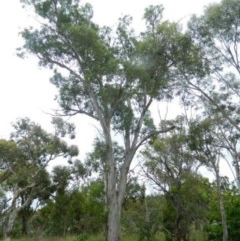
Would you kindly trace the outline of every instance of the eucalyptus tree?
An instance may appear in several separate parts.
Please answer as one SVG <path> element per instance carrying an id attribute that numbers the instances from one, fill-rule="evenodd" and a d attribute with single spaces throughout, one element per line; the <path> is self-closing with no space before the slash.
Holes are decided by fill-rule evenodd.
<path id="1" fill-rule="evenodd" d="M 0 152 L 5 154 L 1 156 L 1 167 L 4 173 L 3 178 L 4 184 L 9 195 L 3 215 L 5 226 L 4 232 L 5 240 L 8 241 L 11 239 L 13 227 L 16 219 L 25 209 L 29 210 L 33 201 L 34 200 L 47 198 L 50 194 L 51 190 L 51 184 L 49 175 L 46 168 L 51 161 L 60 158 L 68 158 L 70 159 L 78 154 L 78 150 L 76 146 L 67 146 L 69 145 L 58 136 L 64 133 L 73 133 L 74 129 L 70 124 L 64 124 L 59 118 L 55 118 L 53 121 L 55 128 L 55 133 L 51 134 L 43 130 L 41 126 L 26 118 L 24 119 L 20 119 L 13 125 L 15 131 L 11 133 L 11 141 L 1 141 Z"/>
<path id="2" fill-rule="evenodd" d="M 92 21 L 93 10 L 90 4 L 81 5 L 75 0 L 47 0 L 43 1 L 37 0 L 22 0 L 24 6 L 32 6 L 39 20 L 40 26 L 27 28 L 21 33 L 25 43 L 19 54 L 24 56 L 24 52 L 29 52 L 39 57 L 39 65 L 53 69 L 54 74 L 50 81 L 59 89 L 58 101 L 64 115 L 70 116 L 78 114 L 83 114 L 93 119 L 99 124 L 101 131 L 101 139 L 104 148 L 102 160 L 104 161 L 105 189 L 108 218 L 107 231 L 107 241 L 116 241 L 120 240 L 120 223 L 121 209 L 126 188 L 127 176 L 130 166 L 135 154 L 142 144 L 152 136 L 167 131 L 172 128 L 167 126 L 158 129 L 154 126 L 149 109 L 154 99 L 161 99 L 169 95 L 167 87 L 170 78 L 169 71 L 171 64 L 167 41 L 166 32 L 175 33 L 179 38 L 181 34 L 169 24 L 162 24 L 165 31 L 161 31 L 162 6 L 151 6 L 145 11 L 146 31 L 138 37 L 130 27 L 131 17 L 127 16 L 120 19 L 115 31 L 108 26 L 101 27 Z M 114 152 L 115 137 L 122 140 L 119 145 L 122 145 L 121 152 Z M 156 32 L 159 27 L 157 38 Z"/>
<path id="3" fill-rule="evenodd" d="M 208 132 L 211 133 L 212 139 L 215 143 L 214 144 L 215 148 L 218 148 L 220 153 L 221 153 L 222 158 L 221 158 L 223 163 L 224 159 L 227 163 L 232 172 L 233 176 L 235 179 L 236 185 L 238 188 L 238 192 L 240 195 L 240 178 L 239 155 L 239 146 L 240 136 L 238 130 L 233 126 L 227 122 L 225 120 L 222 116 L 217 113 L 210 110 L 210 111 L 205 112 L 208 117 L 204 120 L 209 126 Z M 232 167 L 231 165 L 232 162 Z"/>
<path id="4" fill-rule="evenodd" d="M 189 138 L 188 131 L 182 117 L 173 122 L 179 127 L 171 131 L 161 139 L 157 138 L 142 152 L 145 160 L 145 166 L 143 170 L 148 178 L 160 192 L 164 194 L 166 201 L 166 207 L 164 211 L 163 230 L 165 232 L 167 240 L 185 241 L 189 240 L 190 228 L 193 223 L 202 224 L 206 221 L 208 206 L 208 200 L 207 195 L 210 186 L 208 183 L 207 179 L 205 179 L 197 172 L 200 164 L 194 153 L 189 148 Z"/>
<path id="5" fill-rule="evenodd" d="M 1 210 L 0 216 L 2 223 L 3 223 L 6 211 L 8 207 L 8 201 L 7 192 L 9 191 L 9 187 L 6 183 L 7 179 L 12 176 L 13 172 L 13 170 L 18 169 L 18 166 L 22 166 L 24 163 L 24 156 L 15 143 L 9 140 L 1 139 L 0 142 L 0 183 L 1 193 L 0 191 L 1 199 Z"/>
<path id="6" fill-rule="evenodd" d="M 240 151 L 239 153 L 240 136 L 238 130 L 231 125 L 227 123 L 225 123 L 221 125 L 220 124 L 218 133 L 217 138 L 219 138 L 224 155 L 225 153 L 225 158 L 228 163 L 232 162 L 232 165 L 235 172 L 232 171 L 234 176 L 236 185 L 238 189 L 238 193 L 240 196 L 240 166 L 239 159 Z"/>
<path id="7" fill-rule="evenodd" d="M 190 127 L 189 136 L 189 144 L 190 150 L 196 153 L 196 158 L 200 160 L 206 167 L 208 167 L 211 172 L 213 172 L 216 179 L 217 195 L 220 212 L 221 217 L 222 233 L 222 241 L 228 241 L 228 230 L 226 212 L 225 208 L 223 195 L 221 187 L 222 183 L 221 182 L 222 178 L 220 174 L 220 161 L 222 156 L 222 150 L 221 141 L 217 136 L 215 131 L 216 129 L 215 122 L 210 119 L 206 119 L 201 121 L 198 120 L 191 123 Z"/>
<path id="8" fill-rule="evenodd" d="M 228 231 L 229 240 L 233 241 L 238 240 L 239 234 L 239 230 L 238 226 L 239 220 L 239 205 L 240 201 L 238 193 L 237 187 L 231 183 L 227 177 L 221 177 L 221 191 L 223 192 L 223 196 L 226 209 L 226 214 L 228 227 Z M 205 227 L 206 233 L 207 231 L 208 240 L 221 240 L 222 234 L 221 221 L 221 217 L 219 209 L 218 200 L 216 189 L 217 184 L 214 181 L 212 184 L 213 188 L 213 192 L 211 194 L 210 207 L 210 211 L 208 217 L 208 221 Z"/>
<path id="9" fill-rule="evenodd" d="M 239 87 L 240 67 L 239 57 L 240 41 L 240 0 L 223 0 L 220 2 L 211 4 L 205 8 L 203 15 L 198 17 L 194 16 L 189 20 L 187 33 L 196 49 L 198 49 L 203 64 L 202 68 L 203 76 L 189 75 L 183 65 L 178 65 L 177 69 L 179 73 L 180 79 L 179 83 L 182 88 L 181 96 L 185 104 L 196 106 L 202 108 L 203 114 L 211 118 L 214 114 L 220 119 L 222 124 L 218 123 L 226 130 L 226 126 L 229 126 L 230 132 L 238 134 L 240 130 L 240 121 L 239 116 L 240 110 L 238 105 L 240 97 Z M 238 145 L 230 144 L 235 146 L 235 151 L 231 150 L 234 158 L 234 167 L 236 171 L 237 180 L 240 180 L 240 167 L 238 153 Z M 237 144 L 238 140 L 237 135 L 235 135 L 235 141 Z"/>
<path id="10" fill-rule="evenodd" d="M 210 107 L 224 117 L 226 121 L 239 131 L 240 130 L 239 123 L 237 102 L 239 98 L 239 85 L 238 81 L 240 72 L 239 53 L 239 42 L 240 34 L 239 30 L 240 26 L 240 15 L 239 11 L 240 5 L 240 0 L 223 0 L 219 3 L 214 3 L 205 8 L 204 14 L 199 17 L 193 16 L 188 24 L 188 32 L 190 35 L 195 46 L 199 48 L 203 60 L 204 60 L 209 64 L 205 66 L 206 73 L 205 78 L 189 78 L 188 76 L 184 76 L 183 80 L 188 85 L 186 89 L 192 97 L 194 94 L 203 101 L 209 104 Z"/>

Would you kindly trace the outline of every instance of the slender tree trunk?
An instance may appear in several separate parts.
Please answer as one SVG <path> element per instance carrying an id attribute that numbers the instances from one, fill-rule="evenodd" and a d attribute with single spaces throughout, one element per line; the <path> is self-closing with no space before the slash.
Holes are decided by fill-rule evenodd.
<path id="1" fill-rule="evenodd" d="M 10 241 L 12 236 L 12 232 L 14 225 L 14 223 L 16 219 L 18 211 L 17 209 L 13 208 L 14 209 L 10 210 L 9 216 L 7 221 L 6 228 L 4 236 L 4 241 Z"/>
<path id="2" fill-rule="evenodd" d="M 176 234 L 175 232 L 176 240 L 179 241 L 187 241 L 186 235 L 183 231 L 183 230 L 181 226 L 181 216 L 178 221 L 177 219 L 176 228 L 175 226 L 176 230 Z M 187 228 L 186 226 L 185 228 Z"/>
<path id="3" fill-rule="evenodd" d="M 235 159 L 234 167 L 235 167 L 236 178 L 236 182 L 238 189 L 238 195 L 240 195 L 240 168 L 238 158 L 239 160 L 238 155 Z"/>
<path id="4" fill-rule="evenodd" d="M 35 184 L 30 184 L 30 185 L 23 189 L 18 189 L 18 185 L 16 184 L 13 189 L 13 195 L 11 207 L 9 209 L 8 216 L 6 222 L 6 227 L 4 231 L 4 241 L 10 241 L 12 237 L 12 233 L 14 226 L 15 221 L 20 211 L 27 207 L 30 203 L 32 199 L 32 198 L 30 195 L 29 198 L 23 202 L 21 207 L 17 207 L 16 203 L 20 193 L 28 188 L 32 187 L 36 184 L 34 183 Z"/>
<path id="5" fill-rule="evenodd" d="M 29 207 L 26 207 L 22 209 L 19 213 L 21 220 L 22 224 L 21 222 L 22 228 L 22 235 L 27 235 L 27 225 L 29 213 Z M 20 195 L 21 197 L 21 205 L 23 206 L 25 202 L 25 198 L 24 195 Z"/>
<path id="6" fill-rule="evenodd" d="M 224 204 L 223 198 L 220 185 L 220 179 L 219 170 L 217 166 L 215 169 L 216 175 L 217 187 L 218 201 L 220 209 L 221 219 L 222 228 L 223 232 L 222 241 L 228 241 L 228 233 L 226 217 L 225 209 Z"/>
<path id="7" fill-rule="evenodd" d="M 11 241 L 11 237 L 9 237 L 5 236 L 4 241 Z"/>
<path id="8" fill-rule="evenodd" d="M 109 160 L 110 165 L 108 165 L 107 182 L 107 209 L 108 213 L 107 228 L 107 241 L 120 241 L 120 228 L 121 210 L 121 206 L 119 200 L 119 192 L 118 188 L 119 186 L 117 180 L 116 166 L 115 166 L 114 162 L 114 158 L 112 154 L 112 150 L 109 150 L 108 156 Z"/>
<path id="9" fill-rule="evenodd" d="M 107 161 L 106 172 L 106 189 L 107 203 L 106 201 L 108 215 L 107 226 L 106 240 L 109 241 L 120 241 L 120 221 L 121 209 L 119 205 L 117 185 L 117 181 L 116 164 L 114 159 L 112 143 L 110 131 L 110 130 L 109 126 L 108 129 L 105 129 L 105 140 L 107 148 L 106 161 Z"/>
<path id="10" fill-rule="evenodd" d="M 13 197 L 11 206 L 9 210 L 8 216 L 6 220 L 6 227 L 4 231 L 4 241 L 10 241 L 12 236 L 12 233 L 15 221 L 19 210 L 17 209 L 16 205 L 16 201 L 17 185 L 15 185 L 13 191 Z"/>

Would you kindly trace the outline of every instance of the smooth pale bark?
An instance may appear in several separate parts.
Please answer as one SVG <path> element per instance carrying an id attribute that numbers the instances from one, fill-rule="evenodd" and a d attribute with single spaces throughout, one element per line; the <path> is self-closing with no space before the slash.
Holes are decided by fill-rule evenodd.
<path id="1" fill-rule="evenodd" d="M 221 218 L 222 231 L 223 231 L 222 241 L 228 241 L 228 233 L 227 222 L 225 209 L 224 204 L 223 198 L 221 190 L 220 182 L 221 182 L 219 173 L 219 169 L 218 165 L 214 165 L 214 168 L 216 177 L 217 187 L 218 201 L 220 210 Z"/>
<path id="2" fill-rule="evenodd" d="M 109 172 L 108 179 L 108 194 L 107 192 L 108 200 L 108 213 L 107 234 L 107 241 L 120 241 L 121 239 L 120 227 L 121 213 L 122 205 L 125 193 L 126 187 L 128 170 L 132 159 L 134 155 L 128 158 L 131 158 L 129 159 L 125 159 L 125 165 L 123 165 L 121 171 L 120 175 L 120 179 L 117 183 L 116 180 L 116 170 L 113 164 L 110 168 L 111 172 L 110 174 Z"/>
<path id="3" fill-rule="evenodd" d="M 23 188 L 19 188 L 17 184 L 14 186 L 13 191 L 13 196 L 11 205 L 8 211 L 7 216 L 6 227 L 4 231 L 4 241 L 10 241 L 12 236 L 12 233 L 14 226 L 15 221 L 19 212 L 27 206 L 30 205 L 30 204 L 33 199 L 31 195 L 23 202 L 21 206 L 18 206 L 16 205 L 18 197 L 19 197 L 21 193 L 28 189 L 33 187 L 37 185 L 34 183 L 33 183 Z"/>
<path id="4" fill-rule="evenodd" d="M 108 213 L 107 228 L 107 241 L 119 241 L 120 239 L 120 225 L 121 207 L 119 206 L 118 193 L 117 186 L 116 173 L 116 169 L 113 158 L 112 152 L 112 148 L 109 148 L 108 152 L 108 157 L 112 158 L 108 160 L 109 166 L 108 164 L 107 183 L 107 209 Z"/>
<path id="5" fill-rule="evenodd" d="M 240 195 L 240 169 L 239 162 L 238 153 L 237 152 L 235 156 L 236 156 L 234 164 L 235 171 L 236 177 L 236 182 L 238 189 L 238 195 Z"/>
<path id="6" fill-rule="evenodd" d="M 12 233 L 14 225 L 18 212 L 18 210 L 17 209 L 13 209 L 10 214 L 7 222 L 6 230 L 4 236 L 4 241 L 10 241 L 12 236 Z"/>
<path id="7" fill-rule="evenodd" d="M 129 150 L 128 154 L 120 171 L 120 179 L 121 180 L 117 181 L 116 176 L 116 169 L 114 164 L 112 163 L 113 164 L 109 167 L 109 171 L 107 181 L 107 206 L 108 214 L 107 229 L 106 240 L 109 241 L 120 241 L 121 239 L 120 225 L 122 205 L 126 189 L 127 182 L 127 178 L 129 167 L 136 151 L 138 146 L 134 145 L 133 144 L 132 150 Z"/>
<path id="8" fill-rule="evenodd" d="M 17 197 L 18 191 L 18 187 L 16 184 L 13 190 L 13 195 L 11 207 L 10 207 L 8 216 L 6 224 L 6 227 L 4 231 L 4 241 L 10 241 L 12 236 L 12 233 L 14 225 L 18 212 L 18 210 L 16 204 Z"/>
<path id="9" fill-rule="evenodd" d="M 120 241 L 120 225 L 121 211 L 121 207 L 119 207 L 117 198 L 117 192 L 113 193 L 112 197 L 109 202 L 109 206 L 108 221 L 108 227 L 107 240 L 110 241 Z"/>
<path id="10" fill-rule="evenodd" d="M 232 132 L 226 134 L 223 129 L 220 129 L 222 134 L 220 137 L 222 141 L 223 148 L 225 148 L 230 154 L 233 160 L 234 161 L 232 161 L 235 172 L 233 172 L 232 168 L 227 157 L 225 159 L 230 168 L 235 179 L 236 184 L 238 189 L 238 195 L 240 195 L 240 165 L 238 147 L 238 140 L 232 139 L 230 134 Z M 231 139 L 233 140 L 230 140 Z"/>

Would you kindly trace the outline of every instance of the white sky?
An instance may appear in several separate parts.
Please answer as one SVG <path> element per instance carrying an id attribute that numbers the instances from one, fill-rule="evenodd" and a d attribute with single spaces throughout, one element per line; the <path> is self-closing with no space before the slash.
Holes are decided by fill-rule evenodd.
<path id="1" fill-rule="evenodd" d="M 1 71 L 0 80 L 0 138 L 9 138 L 9 135 L 12 130 L 11 125 L 18 117 L 30 117 L 30 119 L 39 123 L 48 130 L 51 118 L 47 113 L 53 113 L 53 109 L 57 109 L 57 104 L 54 100 L 54 97 L 57 92 L 54 86 L 50 84 L 49 79 L 51 72 L 45 69 L 40 69 L 37 64 L 37 60 L 33 57 L 26 59 L 21 59 L 16 56 L 16 48 L 22 45 L 22 41 L 18 34 L 21 29 L 30 25 L 34 25 L 36 20 L 29 17 L 27 12 L 22 8 L 18 0 L 6 0 L 1 2 L 0 17 L 0 27 L 1 31 L 0 44 L 0 67 Z M 214 0 L 137 0 L 89 0 L 94 9 L 94 21 L 101 25 L 105 25 L 114 26 L 120 16 L 128 14 L 134 17 L 134 27 L 140 31 L 143 24 L 141 20 L 144 10 L 147 6 L 161 4 L 164 6 L 164 19 L 169 19 L 170 21 L 184 19 L 183 22 L 192 14 L 201 14 L 205 5 L 220 1 Z M 89 120 L 81 116 L 77 116 L 74 121 L 77 125 L 77 143 L 80 149 L 81 155 L 91 150 L 91 143 L 97 131 Z"/>

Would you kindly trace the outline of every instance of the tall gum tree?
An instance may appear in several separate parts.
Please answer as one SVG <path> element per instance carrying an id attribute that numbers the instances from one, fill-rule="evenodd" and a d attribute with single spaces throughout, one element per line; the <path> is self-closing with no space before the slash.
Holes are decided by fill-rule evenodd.
<path id="1" fill-rule="evenodd" d="M 106 203 L 108 216 L 106 237 L 107 241 L 120 241 L 120 225 L 121 209 L 126 188 L 127 177 L 131 162 L 140 146 L 153 136 L 173 128 L 168 126 L 158 129 L 154 126 L 149 110 L 150 106 L 154 99 L 161 99 L 168 94 L 167 88 L 171 63 L 168 52 L 169 46 L 161 40 L 167 31 L 159 31 L 156 39 L 156 31 L 161 19 L 163 7 L 159 6 L 150 6 L 145 12 L 144 16 L 148 30 L 138 38 L 130 27 L 131 18 L 127 16 L 121 18 L 115 32 L 108 27 L 100 27 L 92 21 L 93 9 L 89 4 L 81 5 L 76 0 L 22 0 L 25 7 L 29 6 L 34 9 L 40 23 L 40 27 L 25 29 L 22 33 L 25 42 L 20 55 L 27 51 L 37 56 L 41 66 L 52 68 L 54 72 L 51 82 L 59 89 L 58 101 L 62 109 L 62 114 L 69 116 L 83 114 L 97 121 L 100 125 L 103 143 L 105 147 L 104 158 L 105 167 L 104 171 L 105 179 Z M 122 138 L 122 151 L 120 155 L 114 151 L 114 139 L 115 135 Z M 163 30 L 175 31 L 165 24 Z"/>
<path id="2" fill-rule="evenodd" d="M 198 160 L 194 152 L 188 147 L 189 143 L 189 130 L 184 117 L 180 116 L 173 121 L 178 128 L 175 129 L 169 132 L 161 139 L 157 138 L 146 146 L 146 148 L 142 152 L 145 162 L 143 169 L 144 173 L 148 179 L 164 196 L 167 206 L 163 211 L 164 220 L 162 226 L 167 240 L 185 241 L 189 240 L 191 230 L 191 226 L 193 223 L 201 225 L 206 221 L 208 206 L 208 198 L 207 198 L 210 186 L 206 179 L 203 178 L 198 172 L 198 168 L 202 165 Z"/>
<path id="3" fill-rule="evenodd" d="M 197 159 L 205 165 L 208 169 L 212 171 L 216 179 L 217 198 L 218 200 L 219 208 L 221 216 L 222 236 L 223 241 L 228 241 L 228 228 L 226 212 L 224 202 L 224 198 L 223 193 L 221 189 L 221 184 L 222 186 L 221 180 L 222 178 L 220 174 L 220 161 L 221 157 L 223 157 L 221 140 L 218 136 L 222 133 L 216 133 L 217 129 L 213 120 L 210 119 L 200 120 L 200 117 L 197 121 L 192 121 L 190 125 L 189 138 L 189 147 L 192 152 L 195 153 Z"/>
<path id="4" fill-rule="evenodd" d="M 181 77 L 181 84 L 184 89 L 182 92 L 184 93 L 183 98 L 186 104 L 198 105 L 203 108 L 205 116 L 211 117 L 214 116 L 222 120 L 223 125 L 229 125 L 232 132 L 239 133 L 240 129 L 239 125 L 240 121 L 239 117 L 240 109 L 238 104 L 240 96 L 239 87 L 240 65 L 239 53 L 240 49 L 240 0 L 222 0 L 221 2 L 212 4 L 206 7 L 203 15 L 198 17 L 194 15 L 189 22 L 187 31 L 195 46 L 200 49 L 202 61 L 206 63 L 201 70 L 206 73 L 204 76 L 189 76 L 181 65 L 177 67 Z M 240 163 L 238 154 L 234 151 L 234 165 L 237 184 L 240 191 Z M 236 143 L 240 140 L 236 134 L 234 140 Z"/>

